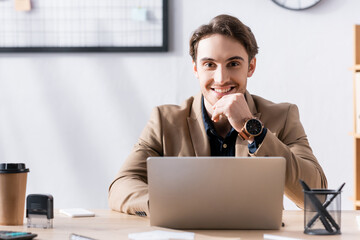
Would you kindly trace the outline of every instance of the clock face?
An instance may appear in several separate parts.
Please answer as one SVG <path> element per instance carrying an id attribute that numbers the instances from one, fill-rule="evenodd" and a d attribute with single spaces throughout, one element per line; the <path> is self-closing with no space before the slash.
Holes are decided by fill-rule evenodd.
<path id="1" fill-rule="evenodd" d="M 272 0 L 273 2 L 282 7 L 291 10 L 304 10 L 312 7 L 319 3 L 322 0 Z"/>

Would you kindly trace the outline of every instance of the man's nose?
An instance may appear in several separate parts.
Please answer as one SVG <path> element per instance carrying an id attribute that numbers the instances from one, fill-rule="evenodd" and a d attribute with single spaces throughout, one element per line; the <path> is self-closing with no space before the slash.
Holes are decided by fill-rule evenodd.
<path id="1" fill-rule="evenodd" d="M 219 66 L 216 70 L 214 78 L 214 81 L 218 83 L 223 83 L 227 81 L 229 77 L 229 75 L 227 69 L 223 67 Z"/>

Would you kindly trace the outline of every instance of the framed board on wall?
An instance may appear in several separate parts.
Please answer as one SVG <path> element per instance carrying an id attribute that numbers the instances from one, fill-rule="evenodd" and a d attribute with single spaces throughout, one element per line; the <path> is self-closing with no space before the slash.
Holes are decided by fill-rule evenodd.
<path id="1" fill-rule="evenodd" d="M 0 0 L 0 52 L 162 52 L 168 50 L 168 0 L 51 0 L 14 0 Z M 20 1 L 28 1 L 29 6 L 15 6 Z"/>

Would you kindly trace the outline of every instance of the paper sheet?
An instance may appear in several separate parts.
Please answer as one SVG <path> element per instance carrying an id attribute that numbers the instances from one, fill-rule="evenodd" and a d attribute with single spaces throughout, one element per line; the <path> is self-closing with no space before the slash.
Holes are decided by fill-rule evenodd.
<path id="1" fill-rule="evenodd" d="M 195 234 L 191 232 L 175 232 L 169 231 L 156 230 L 147 232 L 132 233 L 128 234 L 128 238 L 132 240 L 153 240 L 151 239 L 161 240 L 176 239 L 193 240 L 195 236 Z"/>

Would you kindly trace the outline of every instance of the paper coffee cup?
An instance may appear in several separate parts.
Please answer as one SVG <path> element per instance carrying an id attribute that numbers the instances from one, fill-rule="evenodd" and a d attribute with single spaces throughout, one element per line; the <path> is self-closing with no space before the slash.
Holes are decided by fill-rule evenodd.
<path id="1" fill-rule="evenodd" d="M 25 200 L 26 190 L 27 174 L 30 170 L 26 168 L 24 163 L 0 163 L 0 225 L 22 225 L 24 220 L 24 214 Z"/>

